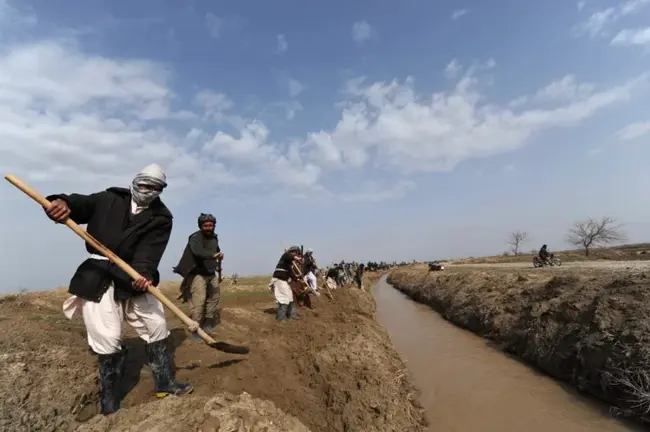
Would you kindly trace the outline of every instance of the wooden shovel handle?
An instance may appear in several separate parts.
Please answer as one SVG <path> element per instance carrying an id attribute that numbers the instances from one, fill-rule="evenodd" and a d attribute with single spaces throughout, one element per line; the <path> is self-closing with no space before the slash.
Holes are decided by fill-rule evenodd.
<path id="1" fill-rule="evenodd" d="M 127 263 L 103 245 L 71 219 L 67 218 L 64 223 L 74 232 L 135 280 L 142 278 L 140 274 Z M 9 174 L 4 176 L 6 180 L 37 202 L 47 210 L 53 204 L 32 188 L 24 183 L 15 176 Z M 173 303 L 156 287 L 149 287 L 147 291 L 154 296 L 187 326 L 191 326 L 193 322 L 184 312 Z M 214 344 L 215 340 L 210 335 L 200 328 L 197 333 L 207 344 Z"/>

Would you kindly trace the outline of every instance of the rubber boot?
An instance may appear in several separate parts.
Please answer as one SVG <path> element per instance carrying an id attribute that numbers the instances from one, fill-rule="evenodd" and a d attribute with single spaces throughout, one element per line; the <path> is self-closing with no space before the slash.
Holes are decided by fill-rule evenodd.
<path id="1" fill-rule="evenodd" d="M 147 344 L 145 347 L 155 384 L 155 393 L 158 398 L 163 398 L 169 395 L 181 396 L 192 392 L 193 388 L 190 383 L 185 383 L 175 380 L 175 372 L 173 367 L 171 354 L 168 345 L 168 338 L 159 341 Z"/>
<path id="2" fill-rule="evenodd" d="M 124 349 L 116 353 L 105 355 L 98 355 L 99 361 L 99 375 L 100 397 L 100 410 L 101 414 L 107 415 L 117 411 L 120 407 L 121 395 L 121 380 L 124 370 L 126 353 Z"/>
<path id="3" fill-rule="evenodd" d="M 221 323 L 220 310 L 217 310 L 213 318 L 208 319 L 204 320 L 206 321 L 203 327 L 204 331 L 208 333 L 212 334 L 217 326 Z"/>
<path id="4" fill-rule="evenodd" d="M 277 303 L 276 316 L 276 320 L 279 321 L 283 321 L 287 319 L 288 319 L 287 310 L 289 305 L 287 304 L 283 304 Z"/>
<path id="5" fill-rule="evenodd" d="M 298 320 L 301 318 L 300 317 L 297 313 L 295 307 L 295 302 L 290 302 L 287 306 L 286 315 L 288 320 L 289 319 L 294 320 Z"/>

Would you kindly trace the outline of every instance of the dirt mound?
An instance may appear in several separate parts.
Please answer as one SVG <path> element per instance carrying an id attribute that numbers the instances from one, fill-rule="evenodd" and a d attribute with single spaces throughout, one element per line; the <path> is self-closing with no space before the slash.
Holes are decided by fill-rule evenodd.
<path id="1" fill-rule="evenodd" d="M 190 430 L 206 432 L 213 431 L 226 431 L 309 432 L 308 428 L 297 419 L 279 410 L 272 402 L 255 399 L 245 392 L 237 396 L 230 394 L 222 394 L 212 397 L 167 398 L 155 404 L 151 403 L 118 411 L 115 415 L 107 417 L 97 416 L 81 426 L 76 430 L 80 432 L 139 431 L 182 432 Z"/>
<path id="2" fill-rule="evenodd" d="M 451 322 L 493 340 L 506 351 L 518 356 L 552 376 L 571 383 L 580 390 L 593 395 L 615 406 L 618 414 L 647 421 L 650 409 L 650 280 L 643 274 L 614 274 L 610 272 L 593 270 L 552 272 L 523 270 L 450 271 L 444 274 L 427 274 L 426 270 L 404 268 L 393 271 L 388 278 L 389 283 L 415 300 L 430 305 Z"/>
<path id="3" fill-rule="evenodd" d="M 59 312 L 65 292 L 28 293 L 0 297 L 0 367 L 3 371 L 0 380 L 0 430 L 14 431 L 79 430 L 289 430 L 335 431 L 342 430 L 387 431 L 417 431 L 423 429 L 423 415 L 414 398 L 415 392 L 404 372 L 405 368 L 384 332 L 374 321 L 375 305 L 371 296 L 354 289 L 335 289 L 333 302 L 323 297 L 315 299 L 315 310 L 298 309 L 302 320 L 282 323 L 275 322 L 273 300 L 268 291 L 224 294 L 222 318 L 218 339 L 250 346 L 251 352 L 247 357 L 219 353 L 187 338 L 181 323 L 168 314 L 178 379 L 192 382 L 196 390 L 191 397 L 155 400 L 151 375 L 147 365 L 142 341 L 125 325 L 125 342 L 128 346 L 126 386 L 129 391 L 118 414 L 105 418 L 97 416 L 81 424 L 70 411 L 77 401 L 97 394 L 96 357 L 89 353 L 80 315 L 69 321 Z M 166 288 L 171 299 L 176 296 Z"/>

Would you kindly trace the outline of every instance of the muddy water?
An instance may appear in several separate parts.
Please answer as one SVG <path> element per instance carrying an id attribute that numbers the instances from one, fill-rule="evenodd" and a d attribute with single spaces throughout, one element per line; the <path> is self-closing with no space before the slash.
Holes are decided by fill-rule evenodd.
<path id="1" fill-rule="evenodd" d="M 487 345 L 484 339 L 450 324 L 428 307 L 412 301 L 385 282 L 384 277 L 373 287 L 379 323 L 385 327 L 398 351 L 406 363 L 420 393 L 419 400 L 425 409 L 433 431 L 448 432 L 478 431 L 483 432 L 541 432 L 643 431 L 641 427 L 624 423 L 609 417 L 607 407 L 578 394 L 562 384 L 538 373 L 518 361 Z"/>

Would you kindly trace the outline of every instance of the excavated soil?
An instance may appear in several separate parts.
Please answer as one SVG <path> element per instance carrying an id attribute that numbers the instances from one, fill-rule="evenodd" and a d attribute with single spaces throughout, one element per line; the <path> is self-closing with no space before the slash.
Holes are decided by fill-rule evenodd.
<path id="1" fill-rule="evenodd" d="M 450 267 L 442 272 L 428 272 L 424 265 L 395 269 L 389 276 L 388 282 L 414 300 L 431 306 L 450 322 L 483 336 L 507 352 L 515 355 L 548 374 L 572 384 L 580 390 L 604 400 L 611 405 L 613 413 L 646 422 L 650 411 L 650 281 L 645 272 L 621 269 L 571 268 L 537 269 Z"/>
<path id="2" fill-rule="evenodd" d="M 7 431 L 117 431 L 121 430 L 146 431 L 418 431 L 424 428 L 423 416 L 405 368 L 385 332 L 375 323 L 375 304 L 370 294 L 353 289 L 337 289 L 332 301 L 323 296 L 315 300 L 315 310 L 298 309 L 302 320 L 282 323 L 275 322 L 273 300 L 268 292 L 243 292 L 235 290 L 223 300 L 222 324 L 217 339 L 250 346 L 250 355 L 242 356 L 220 353 L 187 338 L 181 323 L 168 313 L 178 379 L 194 383 L 193 395 L 155 400 L 151 375 L 146 364 L 143 344 L 125 324 L 125 341 L 129 348 L 126 383 L 130 390 L 117 414 L 106 417 L 84 413 L 89 419 L 81 424 L 70 410 L 80 398 L 97 394 L 96 357 L 89 353 L 80 315 L 69 321 L 59 312 L 66 293 L 61 289 L 52 292 L 14 294 L 0 298 L 0 401 L 0 430 Z M 175 298 L 175 285 L 166 288 L 170 298 Z"/>

